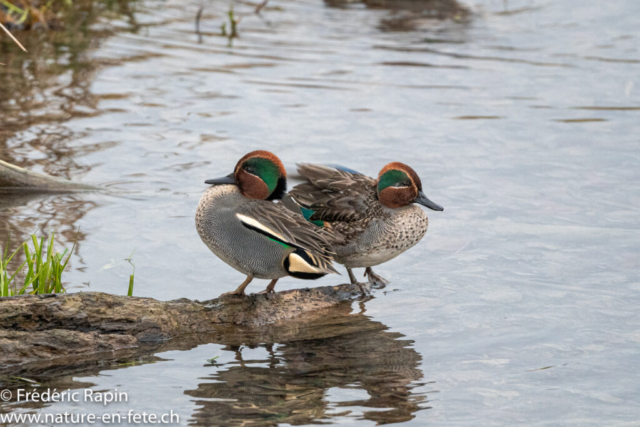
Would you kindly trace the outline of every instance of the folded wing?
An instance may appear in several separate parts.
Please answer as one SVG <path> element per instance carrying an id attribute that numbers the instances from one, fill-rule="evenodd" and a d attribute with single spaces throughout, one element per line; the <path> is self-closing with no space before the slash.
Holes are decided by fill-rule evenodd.
<path id="1" fill-rule="evenodd" d="M 295 248 L 285 262 L 291 274 L 297 273 L 302 274 L 322 275 L 330 273 L 337 273 L 332 264 L 333 252 L 329 241 L 334 239 L 330 230 L 321 229 L 306 221 L 304 217 L 292 211 L 285 209 L 282 205 L 271 202 L 256 200 L 255 202 L 247 204 L 242 211 L 236 214 L 242 225 L 277 242 L 286 247 Z"/>
<path id="2" fill-rule="evenodd" d="M 289 193 L 296 203 L 302 207 L 304 216 L 310 221 L 318 220 L 347 222 L 360 220 L 367 217 L 369 210 L 376 206 L 377 198 L 374 179 L 347 168 L 314 164 L 298 164 L 298 171 L 308 182 L 295 186 Z M 305 208 L 310 212 L 304 212 Z"/>

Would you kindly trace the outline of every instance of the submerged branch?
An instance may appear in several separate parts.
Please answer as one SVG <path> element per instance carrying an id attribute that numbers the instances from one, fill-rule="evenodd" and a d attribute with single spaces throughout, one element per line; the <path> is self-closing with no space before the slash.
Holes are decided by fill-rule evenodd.
<path id="1" fill-rule="evenodd" d="M 0 193 L 11 192 L 51 193 L 57 192 L 78 191 L 84 191 L 96 189 L 88 185 L 75 183 L 67 180 L 26 170 L 19 167 L 0 160 Z"/>

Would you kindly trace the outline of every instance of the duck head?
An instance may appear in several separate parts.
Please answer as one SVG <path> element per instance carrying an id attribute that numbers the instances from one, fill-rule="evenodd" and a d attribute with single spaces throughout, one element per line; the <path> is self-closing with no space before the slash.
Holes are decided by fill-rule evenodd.
<path id="1" fill-rule="evenodd" d="M 258 150 L 247 154 L 238 161 L 233 173 L 221 178 L 205 180 L 205 183 L 212 185 L 222 185 L 229 184 L 238 186 L 242 195 L 248 198 L 266 200 L 274 200 L 282 198 L 286 191 L 286 171 L 282 163 L 278 157 L 272 153 L 267 151 Z"/>
<path id="2" fill-rule="evenodd" d="M 443 211 L 444 208 L 428 199 L 422 190 L 421 180 L 412 168 L 405 164 L 398 162 L 394 162 L 386 165 L 380 172 L 376 184 L 378 197 L 381 203 L 390 208 L 399 208 L 413 203 L 417 203 L 436 211 Z"/>

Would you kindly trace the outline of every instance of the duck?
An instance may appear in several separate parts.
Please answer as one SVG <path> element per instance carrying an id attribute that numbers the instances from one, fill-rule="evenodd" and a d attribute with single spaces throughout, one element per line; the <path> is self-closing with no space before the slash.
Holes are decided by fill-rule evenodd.
<path id="1" fill-rule="evenodd" d="M 364 294 L 370 292 L 371 286 L 385 287 L 389 282 L 373 272 L 372 267 L 390 261 L 417 244 L 426 234 L 429 222 L 425 211 L 418 204 L 435 211 L 444 211 L 443 207 L 430 200 L 424 193 L 420 176 L 409 166 L 400 162 L 393 162 L 384 166 L 375 179 L 344 166 L 312 164 L 298 164 L 298 172 L 305 182 L 294 187 L 285 198 L 284 203 L 291 209 L 302 214 L 305 218 L 320 229 L 331 230 L 334 261 L 345 266 L 352 284 L 358 285 Z M 368 283 L 358 283 L 353 272 L 353 268 L 365 268 L 364 276 L 368 276 Z"/>
<path id="2" fill-rule="evenodd" d="M 332 264 L 333 253 L 329 241 L 332 237 L 328 230 L 318 231 L 318 227 L 310 223 L 300 214 L 292 211 L 278 201 L 285 195 L 287 187 L 286 170 L 278 157 L 269 151 L 259 150 L 248 153 L 238 161 L 232 173 L 223 177 L 204 181 L 210 186 L 203 194 L 196 209 L 195 222 L 198 234 L 209 249 L 219 258 L 247 277 L 235 291 L 225 293 L 221 296 L 235 295 L 246 296 L 245 290 L 253 279 L 267 279 L 271 281 L 262 293 L 273 293 L 277 280 L 287 276 L 311 281 L 332 273 L 339 274 Z"/>

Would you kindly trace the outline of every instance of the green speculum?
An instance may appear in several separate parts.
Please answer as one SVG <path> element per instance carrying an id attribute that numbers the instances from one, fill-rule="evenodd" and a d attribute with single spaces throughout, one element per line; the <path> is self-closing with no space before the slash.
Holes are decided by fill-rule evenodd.
<path id="1" fill-rule="evenodd" d="M 409 178 L 405 172 L 396 169 L 392 169 L 384 173 L 380 178 L 378 184 L 378 193 L 388 187 L 395 186 L 402 183 L 407 181 L 411 182 Z"/>
<path id="2" fill-rule="evenodd" d="M 293 247 L 285 243 L 275 239 L 268 237 L 268 239 L 275 242 L 279 244 L 286 249 Z"/>
<path id="3" fill-rule="evenodd" d="M 312 220 L 311 217 L 315 212 L 313 210 L 302 207 L 301 206 L 301 211 L 305 219 L 311 223 L 319 227 L 323 227 L 324 225 L 324 221 L 320 220 Z"/>

